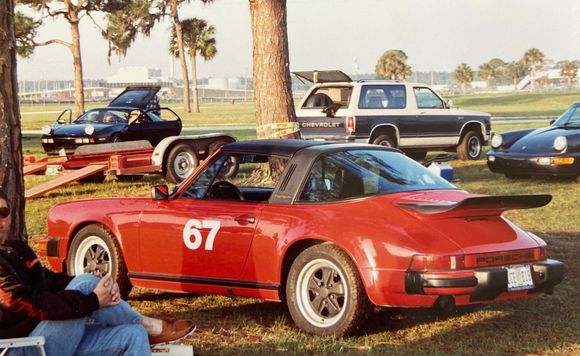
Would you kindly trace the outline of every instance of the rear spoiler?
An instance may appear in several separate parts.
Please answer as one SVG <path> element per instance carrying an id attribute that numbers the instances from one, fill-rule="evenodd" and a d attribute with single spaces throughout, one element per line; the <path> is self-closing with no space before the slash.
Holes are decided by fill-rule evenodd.
<path id="1" fill-rule="evenodd" d="M 467 198 L 459 202 L 436 202 L 436 203 L 416 201 L 417 202 L 403 200 L 397 204 L 399 207 L 416 211 L 422 214 L 430 215 L 441 214 L 445 217 L 464 217 L 475 216 L 498 215 L 507 210 L 516 209 L 526 209 L 542 207 L 548 204 L 552 199 L 552 195 L 507 195 L 503 196 L 480 196 Z"/>

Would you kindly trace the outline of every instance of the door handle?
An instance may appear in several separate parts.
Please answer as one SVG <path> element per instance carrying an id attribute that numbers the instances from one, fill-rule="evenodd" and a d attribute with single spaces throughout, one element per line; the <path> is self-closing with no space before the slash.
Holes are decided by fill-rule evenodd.
<path id="1" fill-rule="evenodd" d="M 235 221 L 241 223 L 248 223 L 252 224 L 255 223 L 255 217 L 251 216 L 239 216 L 234 218 Z"/>

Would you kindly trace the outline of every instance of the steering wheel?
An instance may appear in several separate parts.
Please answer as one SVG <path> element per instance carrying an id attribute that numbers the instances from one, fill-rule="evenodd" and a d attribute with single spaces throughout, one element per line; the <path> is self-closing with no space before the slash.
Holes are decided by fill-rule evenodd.
<path id="1" fill-rule="evenodd" d="M 233 184 L 227 181 L 218 181 L 213 184 L 210 189 L 208 195 L 211 198 L 221 200 L 237 200 L 239 201 L 244 200 L 243 196 L 240 190 Z"/>

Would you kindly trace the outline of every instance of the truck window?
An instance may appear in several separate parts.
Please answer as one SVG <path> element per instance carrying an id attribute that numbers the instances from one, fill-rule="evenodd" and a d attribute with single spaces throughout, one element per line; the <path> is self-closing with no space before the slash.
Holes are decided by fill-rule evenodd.
<path id="1" fill-rule="evenodd" d="M 361 109 L 402 109 L 406 107 L 406 94 L 404 85 L 363 85 L 361 89 L 361 93 L 358 106 Z"/>
<path id="2" fill-rule="evenodd" d="M 415 87 L 414 92 L 418 108 L 424 109 L 425 108 L 441 108 L 439 109 L 445 108 L 444 102 L 431 90 L 425 87 Z"/>
<path id="3" fill-rule="evenodd" d="M 337 105 L 340 107 L 348 107 L 352 91 L 352 87 L 320 87 L 313 91 L 305 102 L 302 108 L 310 109 L 328 107 L 331 105 Z"/>

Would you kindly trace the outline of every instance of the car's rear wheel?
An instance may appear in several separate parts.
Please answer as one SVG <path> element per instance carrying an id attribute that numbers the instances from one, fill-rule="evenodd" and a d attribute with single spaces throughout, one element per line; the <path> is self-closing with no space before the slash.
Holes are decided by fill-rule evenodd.
<path id="1" fill-rule="evenodd" d="M 120 247 L 112 233 L 100 225 L 93 224 L 85 227 L 76 234 L 71 244 L 67 258 L 67 270 L 70 275 L 79 275 L 85 273 L 92 273 L 97 271 L 103 274 L 110 273 L 119 286 L 121 295 L 125 299 L 133 288 L 127 276 L 127 271 L 122 252 Z"/>
<path id="2" fill-rule="evenodd" d="M 185 179 L 196 170 L 199 164 L 198 159 L 192 147 L 187 144 L 178 144 L 172 148 L 168 156 L 166 164 L 166 179 L 173 183 L 179 183 Z"/>
<path id="3" fill-rule="evenodd" d="M 376 137 L 372 142 L 372 144 L 388 147 L 395 147 L 395 145 L 394 141 L 390 135 L 384 134 Z"/>
<path id="4" fill-rule="evenodd" d="M 298 327 L 309 333 L 317 335 L 334 335 L 339 336 L 351 333 L 359 327 L 362 321 L 366 320 L 371 310 L 372 306 L 366 294 L 362 281 L 354 264 L 346 253 L 336 246 L 329 244 L 323 244 L 310 247 L 302 252 L 294 261 L 288 274 L 286 286 L 286 299 L 291 316 Z"/>
<path id="5" fill-rule="evenodd" d="M 458 158 L 462 160 L 477 160 L 481 156 L 482 150 L 482 140 L 480 135 L 475 131 L 468 131 L 462 138 L 457 148 Z"/>

